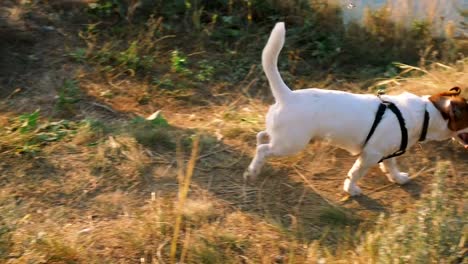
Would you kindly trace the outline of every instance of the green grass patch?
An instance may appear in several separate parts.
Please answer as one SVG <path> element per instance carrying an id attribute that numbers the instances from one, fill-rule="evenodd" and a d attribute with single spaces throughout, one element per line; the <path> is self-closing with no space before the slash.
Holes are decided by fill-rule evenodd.
<path id="1" fill-rule="evenodd" d="M 10 119 L 8 124 L 4 127 L 0 129 L 0 148 L 6 151 L 13 151 L 19 154 L 27 153 L 34 154 L 40 151 L 46 145 L 53 142 L 58 142 L 68 138 L 72 138 L 85 128 L 89 128 L 89 134 L 99 134 L 98 131 L 102 130 L 97 124 L 90 121 L 81 121 L 77 122 L 63 119 L 56 121 L 48 121 L 40 118 L 40 111 L 37 110 L 31 113 L 26 113 L 14 118 Z"/>
<path id="2" fill-rule="evenodd" d="M 343 209 L 335 207 L 327 206 L 329 207 L 324 207 L 320 210 L 319 214 L 319 218 L 322 222 L 332 226 L 342 226 L 342 227 L 346 226 L 355 225 L 357 222 L 357 220 Z"/>
<path id="3" fill-rule="evenodd" d="M 157 117 L 151 120 L 146 119 L 141 117 L 134 118 L 130 123 L 130 132 L 137 141 L 139 143 L 146 147 L 155 148 L 161 147 L 167 149 L 175 150 L 176 143 L 175 140 L 174 135 L 166 119 L 159 114 Z"/>

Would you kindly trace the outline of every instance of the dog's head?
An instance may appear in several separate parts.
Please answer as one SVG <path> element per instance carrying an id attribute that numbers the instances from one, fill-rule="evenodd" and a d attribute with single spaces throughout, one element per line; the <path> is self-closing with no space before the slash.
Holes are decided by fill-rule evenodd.
<path id="1" fill-rule="evenodd" d="M 441 113 L 444 119 L 448 120 L 448 129 L 454 132 L 454 139 L 461 143 L 468 150 L 468 103 L 466 99 L 460 96 L 461 88 L 457 87 L 453 87 L 449 91 L 440 93 L 432 96 L 428 98 Z"/>

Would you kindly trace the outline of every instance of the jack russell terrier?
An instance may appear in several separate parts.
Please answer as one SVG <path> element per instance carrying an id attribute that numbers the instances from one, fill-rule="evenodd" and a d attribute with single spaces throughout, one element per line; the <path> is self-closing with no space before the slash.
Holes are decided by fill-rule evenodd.
<path id="1" fill-rule="evenodd" d="M 406 92 L 399 95 L 386 95 L 378 96 L 367 94 L 355 94 L 346 92 L 313 88 L 293 91 L 284 83 L 277 67 L 277 61 L 285 39 L 285 24 L 281 22 L 276 24 L 262 53 L 262 65 L 276 102 L 270 107 L 266 117 L 266 130 L 258 133 L 256 154 L 244 175 L 246 179 L 255 179 L 266 159 L 271 156 L 282 156 L 294 154 L 303 149 L 311 139 L 325 139 L 335 146 L 346 150 L 353 155 L 360 155 L 347 175 L 343 189 L 352 196 L 362 194 L 357 184 L 358 180 L 365 175 L 369 168 L 378 163 L 391 182 L 405 185 L 409 180 L 408 174 L 399 171 L 394 157 L 403 154 L 405 150 L 419 141 L 430 140 L 439 141 L 454 138 L 468 150 L 468 102 L 460 96 L 461 88 L 455 87 L 445 92 L 429 96 L 419 96 Z"/>

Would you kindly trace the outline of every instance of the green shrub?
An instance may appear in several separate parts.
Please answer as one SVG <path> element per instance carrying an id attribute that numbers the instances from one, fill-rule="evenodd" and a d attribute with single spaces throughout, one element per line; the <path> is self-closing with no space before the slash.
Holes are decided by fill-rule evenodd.
<path id="1" fill-rule="evenodd" d="M 13 150 L 19 153 L 31 153 L 33 154 L 41 150 L 43 146 L 51 142 L 59 141 L 65 138 L 65 137 L 74 135 L 81 125 L 82 124 L 66 120 L 52 121 L 41 121 L 39 110 L 34 111 L 36 112 L 23 114 L 15 118 L 11 119 L 8 125 L 0 130 L 0 147 L 9 151 Z"/>
<path id="2" fill-rule="evenodd" d="M 159 114 L 155 119 L 149 120 L 139 117 L 136 118 L 131 121 L 130 132 L 137 141 L 139 143 L 145 146 L 153 148 L 161 147 L 170 149 L 175 150 L 175 140 L 172 135 L 170 127 L 166 119 L 165 119 Z"/>
<path id="3" fill-rule="evenodd" d="M 81 92 L 78 86 L 78 81 L 74 80 L 65 80 L 63 84 L 58 90 L 58 94 L 56 104 L 56 109 L 60 111 L 74 112 L 74 105 L 80 101 L 82 96 Z"/>
<path id="4" fill-rule="evenodd" d="M 373 263 L 459 263 L 467 244 L 466 240 L 467 236 L 466 221 L 468 213 L 461 205 L 453 204 L 449 198 L 444 185 L 444 179 L 447 175 L 449 164 L 445 162 L 439 162 L 437 168 L 431 194 L 418 203 L 416 210 L 403 214 L 395 214 L 386 219 L 382 218 L 377 225 L 376 230 L 367 234 L 362 244 L 358 249 L 358 253 L 369 257 Z"/>

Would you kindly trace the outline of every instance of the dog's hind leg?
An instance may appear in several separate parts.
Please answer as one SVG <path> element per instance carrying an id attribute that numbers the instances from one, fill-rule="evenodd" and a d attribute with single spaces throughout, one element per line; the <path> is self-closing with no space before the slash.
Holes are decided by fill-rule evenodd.
<path id="1" fill-rule="evenodd" d="M 385 173 L 388 179 L 392 182 L 398 183 L 398 184 L 402 185 L 406 183 L 410 180 L 408 173 L 400 172 L 398 169 L 395 158 L 392 158 L 382 161 L 379 166 L 381 170 Z"/>
<path id="2" fill-rule="evenodd" d="M 268 143 L 268 138 L 269 136 L 267 132 L 266 131 L 262 131 L 260 132 L 256 135 L 257 145 L 258 146 L 262 144 L 264 144 Z"/>
<path id="3" fill-rule="evenodd" d="M 293 142 L 276 140 L 274 138 L 270 138 L 270 142 L 266 144 L 261 144 L 257 146 L 255 156 L 249 166 L 247 170 L 244 174 L 244 178 L 247 179 L 254 180 L 259 173 L 267 158 L 271 156 L 281 156 L 290 155 L 296 153 L 304 148 L 307 144 L 308 140 L 297 140 Z M 257 141 L 262 142 L 268 134 L 260 132 L 257 136 Z"/>
<path id="4" fill-rule="evenodd" d="M 270 155 L 271 145 L 268 144 L 269 138 L 269 134 L 265 131 L 261 131 L 256 135 L 257 145 L 256 153 L 254 158 L 249 166 L 247 170 L 244 174 L 244 178 L 247 179 L 254 180 L 259 173 L 267 157 Z"/>
<path id="5" fill-rule="evenodd" d="M 244 174 L 244 179 L 255 180 L 265 162 L 266 158 L 271 155 L 271 148 L 272 150 L 271 144 L 261 144 L 257 146 L 255 156 L 248 167 L 247 171 Z"/>
<path id="6" fill-rule="evenodd" d="M 265 160 L 270 154 L 271 147 L 268 143 L 269 139 L 268 133 L 265 131 L 260 131 L 257 135 L 257 150 L 255 154 L 255 156 L 247 169 L 248 170 L 244 172 L 244 179 L 254 180 L 260 172 L 260 171 L 262 167 L 265 162 Z"/>
<path id="7" fill-rule="evenodd" d="M 244 174 L 244 178 L 247 179 L 254 180 L 259 173 L 266 159 L 270 154 L 271 147 L 268 143 L 269 139 L 269 134 L 265 131 L 261 131 L 256 135 L 257 145 L 256 153 L 254 158 L 249 166 L 247 170 Z"/>
<path id="8" fill-rule="evenodd" d="M 364 153 L 359 156 L 359 157 L 356 161 L 351 169 L 348 173 L 347 179 L 344 182 L 343 189 L 352 196 L 356 196 L 362 193 L 361 189 L 357 185 L 357 183 L 361 177 L 363 177 L 367 172 L 369 168 L 377 163 L 379 155 L 371 155 Z"/>

